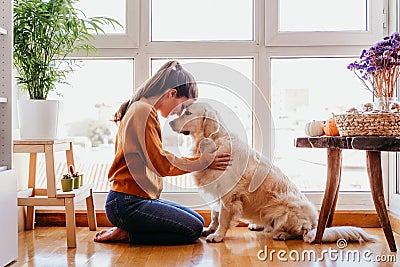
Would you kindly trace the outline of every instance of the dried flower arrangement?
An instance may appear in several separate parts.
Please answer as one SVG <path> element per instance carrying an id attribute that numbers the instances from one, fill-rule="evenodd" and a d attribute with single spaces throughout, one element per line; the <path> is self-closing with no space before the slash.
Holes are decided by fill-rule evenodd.
<path id="1" fill-rule="evenodd" d="M 348 69 L 353 71 L 368 90 L 372 92 L 374 96 L 378 98 L 385 97 L 394 97 L 396 85 L 400 72 L 399 68 L 400 64 L 400 33 L 395 32 L 390 36 L 384 37 L 384 39 L 368 49 L 369 50 L 363 50 L 359 60 L 348 65 Z"/>
<path id="2" fill-rule="evenodd" d="M 378 42 L 367 50 L 363 50 L 359 59 L 348 65 L 348 69 L 354 72 L 366 89 L 370 91 L 376 99 L 373 103 L 367 103 L 363 105 L 362 110 L 355 108 L 351 108 L 344 114 L 335 115 L 335 119 L 341 136 L 371 135 L 382 136 L 400 136 L 400 104 L 395 96 L 397 80 L 400 73 L 400 33 L 395 31 L 392 35 L 384 37 L 382 41 Z"/>

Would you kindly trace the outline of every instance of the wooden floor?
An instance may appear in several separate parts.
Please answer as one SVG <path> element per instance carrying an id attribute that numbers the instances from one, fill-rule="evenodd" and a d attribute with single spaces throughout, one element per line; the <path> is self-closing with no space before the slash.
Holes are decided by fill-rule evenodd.
<path id="1" fill-rule="evenodd" d="M 78 248 L 68 250 L 66 246 L 65 227 L 38 227 L 34 230 L 26 231 L 19 233 L 19 259 L 9 266 L 47 266 L 51 267 L 62 266 L 155 266 L 159 267 L 178 266 L 295 266 L 400 266 L 400 253 L 390 253 L 381 228 L 365 228 L 367 232 L 376 235 L 380 240 L 376 243 L 350 243 L 345 249 L 339 249 L 335 243 L 319 245 L 305 243 L 300 240 L 280 241 L 275 241 L 267 238 L 263 232 L 251 232 L 245 227 L 237 227 L 229 231 L 224 242 L 217 244 L 210 244 L 205 242 L 204 237 L 195 244 L 182 246 L 141 246 L 125 244 L 104 244 L 92 242 L 95 232 L 89 231 L 87 227 L 77 227 L 77 234 Z M 389 261 L 393 261 L 393 257 L 397 257 L 397 262 L 389 262 L 383 263 L 373 262 L 377 257 L 385 258 Z M 282 249 L 287 254 L 281 254 L 281 258 L 286 258 L 287 262 L 279 261 L 277 252 Z M 324 261 L 315 260 L 314 255 L 321 258 L 321 253 L 326 257 Z M 333 260 L 329 258 L 329 253 L 323 254 L 323 250 L 332 251 Z M 400 247 L 400 236 L 395 234 L 396 244 Z M 259 253 L 260 249 L 265 251 L 267 246 L 267 257 L 264 261 L 265 253 Z M 363 260 L 363 253 L 368 256 L 371 262 Z M 360 262 L 357 259 L 356 253 L 360 253 Z M 294 261 L 297 254 L 299 255 L 299 261 Z M 302 253 L 306 259 L 302 260 Z M 338 261 L 333 258 L 339 256 Z M 310 261 L 307 255 L 312 256 Z M 275 254 L 271 250 L 276 250 Z M 272 260 L 268 257 L 272 256 Z"/>

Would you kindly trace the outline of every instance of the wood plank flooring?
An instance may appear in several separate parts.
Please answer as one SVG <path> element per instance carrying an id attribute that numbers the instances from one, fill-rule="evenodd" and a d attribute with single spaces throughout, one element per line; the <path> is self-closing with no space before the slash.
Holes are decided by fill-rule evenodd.
<path id="1" fill-rule="evenodd" d="M 202 237 L 197 243 L 183 246 L 141 246 L 125 244 L 104 244 L 92 242 L 95 232 L 89 231 L 87 227 L 77 227 L 77 234 L 78 247 L 74 249 L 67 249 L 65 227 L 37 227 L 36 229 L 19 233 L 19 259 L 10 265 L 10 267 L 23 266 L 55 267 L 60 266 L 133 266 L 137 267 L 148 266 L 162 267 L 173 266 L 244 266 L 364 266 L 400 266 L 400 253 L 391 253 L 386 242 L 382 229 L 378 228 L 364 228 L 368 233 L 376 235 L 380 240 L 376 243 L 350 243 L 345 249 L 339 249 L 336 244 L 325 244 L 319 245 L 305 243 L 300 240 L 278 241 L 267 238 L 263 232 L 251 232 L 245 227 L 237 227 L 229 231 L 224 242 L 216 244 L 208 244 Z M 400 235 L 395 234 L 396 244 L 400 249 Z M 387 262 L 374 262 L 377 257 L 385 258 Z M 286 262 L 279 260 L 278 255 L 279 250 L 286 251 L 280 255 Z M 324 255 L 323 262 L 316 259 Z M 267 249 L 266 254 L 259 251 Z M 301 260 L 303 253 L 305 260 Z M 360 261 L 356 256 L 360 254 Z"/>

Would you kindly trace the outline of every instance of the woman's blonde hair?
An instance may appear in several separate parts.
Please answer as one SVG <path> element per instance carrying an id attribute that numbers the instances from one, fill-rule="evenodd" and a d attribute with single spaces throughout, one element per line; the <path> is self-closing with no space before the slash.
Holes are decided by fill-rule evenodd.
<path id="1" fill-rule="evenodd" d="M 154 96 L 160 96 L 166 92 L 167 90 L 172 88 L 177 90 L 177 97 L 186 97 L 190 99 L 194 99 L 198 97 L 198 90 L 196 82 L 194 78 L 190 73 L 183 69 L 178 61 L 169 61 L 162 66 L 157 72 L 139 87 L 130 100 L 125 101 L 114 115 L 112 121 L 117 123 L 121 121 L 130 105 L 144 97 L 146 98 Z"/>

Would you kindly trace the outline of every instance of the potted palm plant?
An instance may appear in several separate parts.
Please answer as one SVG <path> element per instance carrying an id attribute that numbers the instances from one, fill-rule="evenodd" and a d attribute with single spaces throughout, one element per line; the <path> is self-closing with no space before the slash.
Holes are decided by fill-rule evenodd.
<path id="1" fill-rule="evenodd" d="M 32 139 L 55 138 L 57 131 L 58 107 L 58 101 L 47 100 L 49 92 L 55 90 L 57 84 L 64 83 L 67 75 L 76 67 L 75 61 L 66 59 L 68 55 L 75 51 L 84 50 L 87 54 L 96 48 L 90 43 L 94 35 L 103 32 L 102 27 L 107 24 L 122 26 L 116 20 L 106 17 L 87 17 L 75 7 L 77 0 L 14 0 L 14 28 L 13 32 L 14 40 L 14 66 L 18 72 L 17 81 L 19 88 L 29 94 L 29 100 L 22 100 L 18 102 L 18 106 L 21 138 Z M 47 110 L 48 105 L 52 110 Z"/>

